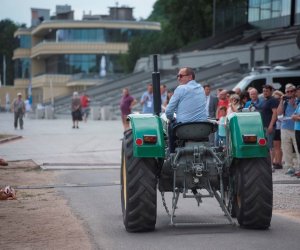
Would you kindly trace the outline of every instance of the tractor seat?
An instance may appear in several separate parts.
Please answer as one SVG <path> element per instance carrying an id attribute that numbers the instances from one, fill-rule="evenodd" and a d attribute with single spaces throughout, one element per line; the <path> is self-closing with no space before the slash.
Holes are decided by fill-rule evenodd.
<path id="1" fill-rule="evenodd" d="M 204 121 L 202 122 L 196 122 L 180 123 L 174 127 L 174 134 L 181 140 L 203 141 L 207 140 L 209 135 L 212 133 L 216 132 L 218 128 L 218 124 L 216 122 L 210 121 Z"/>

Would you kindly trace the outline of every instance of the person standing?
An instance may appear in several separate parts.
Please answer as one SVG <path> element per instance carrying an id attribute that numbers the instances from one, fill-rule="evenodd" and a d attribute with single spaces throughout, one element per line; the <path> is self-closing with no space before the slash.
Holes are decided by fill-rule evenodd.
<path id="1" fill-rule="evenodd" d="M 221 115 L 219 111 L 220 107 L 225 106 L 227 109 L 229 105 L 229 98 L 227 98 L 227 92 L 226 90 L 222 90 L 218 95 L 218 102 L 216 114 L 216 118 L 218 119 L 222 116 Z"/>
<path id="2" fill-rule="evenodd" d="M 218 104 L 218 100 L 217 96 L 211 95 L 211 88 L 209 84 L 207 84 L 203 86 L 205 94 L 206 102 L 206 109 L 208 118 L 212 119 L 216 119 L 217 108 Z M 212 145 L 213 145 L 215 141 L 215 137 L 219 136 L 214 133 L 211 133 L 209 136 L 209 140 Z"/>
<path id="3" fill-rule="evenodd" d="M 283 168 L 282 163 L 282 158 L 281 139 L 281 119 L 278 118 L 276 122 L 275 132 L 273 140 L 273 148 L 274 152 L 273 156 L 274 158 L 272 160 L 274 169 L 281 169 Z M 284 95 L 281 91 L 277 90 L 272 93 L 273 97 L 280 101 L 281 97 Z"/>
<path id="4" fill-rule="evenodd" d="M 297 163 L 297 167 L 299 167 L 300 162 L 298 149 L 297 146 L 294 128 L 295 124 L 292 118 L 297 106 L 296 101 L 296 87 L 291 84 L 287 84 L 285 90 L 285 95 L 281 97 L 279 105 L 277 109 L 277 115 L 284 115 L 281 124 L 281 146 L 283 154 L 284 168 L 286 170 L 286 174 L 291 175 L 295 175 L 295 169 L 293 161 L 293 147 L 296 153 Z"/>
<path id="5" fill-rule="evenodd" d="M 16 98 L 13 103 L 14 121 L 14 128 L 17 129 L 18 125 L 18 121 L 20 129 L 23 129 L 24 121 L 23 123 L 23 118 L 26 110 L 25 109 L 25 103 L 22 98 L 22 94 L 20 93 L 18 93 Z"/>
<path id="6" fill-rule="evenodd" d="M 211 92 L 211 88 L 209 84 L 207 84 L 203 86 L 205 94 L 206 101 L 206 105 L 207 115 L 208 117 L 214 119 L 216 118 L 216 114 L 218 103 L 218 99 L 217 97 L 210 94 Z"/>
<path id="7" fill-rule="evenodd" d="M 221 116 L 218 122 L 218 136 L 219 140 L 218 145 L 221 146 L 225 146 L 226 144 L 226 122 L 227 108 L 224 106 L 223 105 L 220 109 L 220 114 Z"/>
<path id="8" fill-rule="evenodd" d="M 73 127 L 72 127 L 73 129 L 76 128 L 78 129 L 79 128 L 78 123 L 82 120 L 81 105 L 80 96 L 79 98 L 78 92 L 74 92 L 73 95 L 71 105 L 72 115 Z"/>
<path id="9" fill-rule="evenodd" d="M 167 106 L 171 98 L 174 93 L 174 89 L 172 88 L 173 89 L 169 89 L 167 90 L 167 94 L 166 99 L 164 103 L 162 103 L 162 112 L 165 112 Z"/>
<path id="10" fill-rule="evenodd" d="M 142 98 L 141 96 L 140 104 L 141 104 L 143 108 L 142 109 L 142 113 L 147 114 L 145 113 L 150 113 L 152 114 L 154 110 L 153 99 L 153 87 L 152 83 L 149 83 L 147 86 L 147 91 L 143 93 Z"/>
<path id="11" fill-rule="evenodd" d="M 195 81 L 195 74 L 192 68 L 185 67 L 180 69 L 177 78 L 179 85 L 175 90 L 173 95 L 171 98 L 169 103 L 166 108 L 166 116 L 170 122 L 168 127 L 169 139 L 169 149 L 172 154 L 175 150 L 173 128 L 177 123 L 196 122 L 203 121 L 207 120 L 207 117 L 205 95 L 203 87 Z M 176 119 L 174 114 L 176 113 Z"/>
<path id="12" fill-rule="evenodd" d="M 277 118 L 277 114 L 278 100 L 275 99 L 272 95 L 273 87 L 270 85 L 264 85 L 263 88 L 263 96 L 264 98 L 262 102 L 260 107 L 260 111 L 262 119 L 264 129 L 267 141 L 267 146 L 269 150 L 270 154 L 270 159 L 273 159 L 273 140 L 275 132 L 275 127 Z"/>
<path id="13" fill-rule="evenodd" d="M 165 84 L 160 86 L 161 100 L 161 105 L 162 105 L 166 102 L 167 96 L 167 87 Z"/>
<path id="14" fill-rule="evenodd" d="M 227 90 L 224 90 L 224 89 L 220 91 L 218 95 L 218 101 L 216 114 L 216 118 L 218 121 L 221 117 L 220 107 L 226 107 L 226 109 L 228 109 L 229 103 L 229 99 L 227 97 Z M 219 136 L 217 132 L 215 135 L 215 143 L 214 141 L 215 146 L 219 146 Z"/>
<path id="15" fill-rule="evenodd" d="M 83 93 L 80 99 L 81 101 L 81 106 L 83 119 L 86 123 L 89 113 L 90 109 L 89 105 L 90 107 L 90 100 L 89 96 L 85 93 Z"/>
<path id="16" fill-rule="evenodd" d="M 132 108 L 137 102 L 130 94 L 128 88 L 124 88 L 122 91 L 122 96 L 120 102 L 121 117 L 124 130 L 124 131 L 128 129 L 129 129 L 129 122 L 127 118 L 128 115 L 131 114 L 131 110 Z"/>
<path id="17" fill-rule="evenodd" d="M 292 116 L 293 121 L 294 119 L 295 125 L 294 127 L 295 131 L 295 135 L 297 146 L 298 152 L 300 152 L 300 86 L 297 86 L 296 94 L 297 98 L 297 107 L 293 115 Z M 299 169 L 296 173 L 295 171 L 295 176 L 298 178 L 300 178 L 300 171 Z"/>
<path id="18" fill-rule="evenodd" d="M 258 91 L 254 88 L 252 88 L 249 92 L 250 100 L 246 102 L 245 106 L 244 107 L 244 108 L 248 108 L 252 111 L 259 111 L 260 109 L 260 105 L 262 104 L 262 100 L 260 98 L 259 100 Z"/>
<path id="19" fill-rule="evenodd" d="M 228 115 L 235 112 L 239 112 L 241 110 L 240 99 L 239 95 L 235 94 L 233 94 L 230 96 L 229 103 L 227 111 L 227 115 Z"/>

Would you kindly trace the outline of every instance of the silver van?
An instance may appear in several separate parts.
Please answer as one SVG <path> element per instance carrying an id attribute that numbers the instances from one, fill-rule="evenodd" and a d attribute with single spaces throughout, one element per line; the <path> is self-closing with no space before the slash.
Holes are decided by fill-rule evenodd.
<path id="1" fill-rule="evenodd" d="M 233 89 L 239 88 L 243 91 L 248 89 L 249 87 L 253 87 L 257 89 L 259 93 L 262 93 L 262 86 L 267 84 L 271 85 L 276 89 L 280 90 L 284 93 L 286 84 L 291 83 L 295 85 L 295 86 L 300 85 L 300 70 L 292 70 L 288 68 L 277 66 L 273 68 L 266 66 L 264 67 L 260 67 L 254 70 L 247 76 L 242 79 Z"/>

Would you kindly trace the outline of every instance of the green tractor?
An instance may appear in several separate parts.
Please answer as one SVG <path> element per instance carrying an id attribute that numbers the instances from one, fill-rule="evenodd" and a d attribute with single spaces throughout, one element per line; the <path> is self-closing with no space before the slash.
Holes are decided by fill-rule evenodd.
<path id="1" fill-rule="evenodd" d="M 176 146 L 175 153 L 169 153 L 168 144 L 167 121 L 160 116 L 160 77 L 157 67 L 157 56 L 154 54 L 154 70 L 152 76 L 154 91 L 154 114 L 133 114 L 128 116 L 132 128 L 126 131 L 122 142 L 121 179 L 121 201 L 124 225 L 127 231 L 132 232 L 150 231 L 155 229 L 157 213 L 157 189 L 161 192 L 163 204 L 170 218 L 170 224 L 175 226 L 179 224 L 175 220 L 175 212 L 180 194 L 185 198 L 193 198 L 200 204 L 204 198 L 215 197 L 230 223 L 235 225 L 235 217 L 241 227 L 255 229 L 265 229 L 269 228 L 272 216 L 273 193 L 272 186 L 272 174 L 271 165 L 261 118 L 259 112 L 245 112 L 233 113 L 227 118 L 226 137 L 226 147 L 212 146 L 208 140 L 209 135 L 217 130 L 216 122 L 212 121 L 179 124 L 175 129 L 176 139 Z M 171 211 L 166 207 L 165 192 L 172 192 Z"/>

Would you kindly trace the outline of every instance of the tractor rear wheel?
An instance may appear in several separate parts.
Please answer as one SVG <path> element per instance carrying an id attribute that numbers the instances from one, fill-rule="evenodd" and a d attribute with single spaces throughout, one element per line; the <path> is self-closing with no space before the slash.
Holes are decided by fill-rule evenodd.
<path id="1" fill-rule="evenodd" d="M 272 171 L 270 162 L 268 158 L 250 158 L 239 160 L 239 161 L 236 167 L 235 184 L 235 200 L 234 204 L 237 219 L 241 227 L 256 229 L 265 229 L 269 228 L 272 216 L 273 197 L 272 182 Z"/>
<path id="2" fill-rule="evenodd" d="M 123 220 L 126 230 L 130 232 L 134 232 L 151 231 L 155 229 L 157 210 L 157 180 L 156 176 L 157 166 L 157 161 L 153 158 L 138 158 L 133 156 L 133 141 L 132 130 L 129 130 L 124 133 L 122 148 L 121 177 L 121 201 L 123 217 Z"/>

